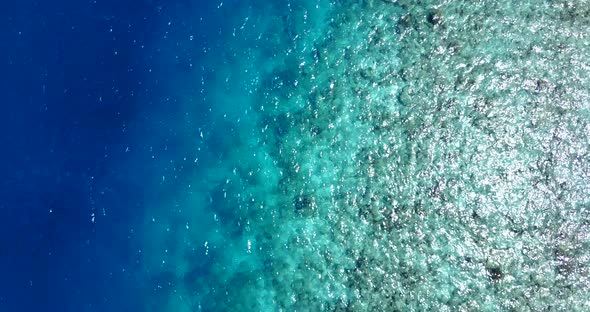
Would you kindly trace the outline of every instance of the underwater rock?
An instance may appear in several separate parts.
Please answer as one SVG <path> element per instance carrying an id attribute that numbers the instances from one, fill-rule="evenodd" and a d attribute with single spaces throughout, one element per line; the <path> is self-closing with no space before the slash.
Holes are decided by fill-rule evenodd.
<path id="1" fill-rule="evenodd" d="M 569 249 L 567 244 L 560 243 L 554 248 L 553 253 L 554 260 L 555 266 L 555 273 L 563 276 L 567 276 L 574 272 L 576 268 L 574 257 L 572 253 Z"/>
<path id="2" fill-rule="evenodd" d="M 309 209 L 311 206 L 311 200 L 306 196 L 297 196 L 294 200 L 294 204 L 295 210 L 299 212 L 300 211 L 307 209 Z"/>
<path id="3" fill-rule="evenodd" d="M 414 92 L 410 86 L 404 86 L 402 89 L 402 90 L 398 96 L 398 102 L 403 105 L 407 106 L 411 105 L 412 101 L 412 97 Z"/>
<path id="4" fill-rule="evenodd" d="M 397 33 L 400 34 L 404 32 L 404 31 L 408 31 L 417 28 L 417 19 L 410 13 L 408 13 L 400 17 L 395 27 Z"/>
<path id="5" fill-rule="evenodd" d="M 440 11 L 438 10 L 432 10 L 428 13 L 427 18 L 428 23 L 434 26 L 440 25 L 443 21 L 442 15 Z"/>
<path id="6" fill-rule="evenodd" d="M 296 196 L 293 201 L 293 205 L 296 213 L 307 216 L 311 215 L 313 213 L 315 204 L 313 199 L 311 196 L 307 195 L 299 194 L 301 195 Z"/>
<path id="7" fill-rule="evenodd" d="M 489 262 L 487 262 L 485 267 L 489 277 L 492 281 L 493 282 L 498 282 L 502 279 L 503 275 L 503 273 L 499 265 L 495 263 Z"/>
<path id="8" fill-rule="evenodd" d="M 312 135 L 312 136 L 316 136 L 321 134 L 322 130 L 320 127 L 316 126 L 312 126 L 310 129 L 310 131 Z"/>
<path id="9" fill-rule="evenodd" d="M 497 282 L 498 281 L 503 277 L 503 274 L 500 268 L 490 268 L 489 267 L 488 272 L 493 281 Z"/>

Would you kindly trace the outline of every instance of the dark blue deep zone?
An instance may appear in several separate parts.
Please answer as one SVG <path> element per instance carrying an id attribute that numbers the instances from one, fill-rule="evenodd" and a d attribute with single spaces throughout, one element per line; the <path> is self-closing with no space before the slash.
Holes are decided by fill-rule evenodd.
<path id="1" fill-rule="evenodd" d="M 155 49 L 149 41 L 160 32 L 157 20 L 169 4 L 163 1 L 24 1 L 5 2 L 0 13 L 0 145 L 2 149 L 0 158 L 0 311 L 141 311 L 145 294 L 153 285 L 145 281 L 139 267 L 142 262 L 135 230 L 144 216 L 149 187 L 142 181 L 149 181 L 160 174 L 141 143 L 161 130 L 148 127 L 146 121 L 164 117 L 175 109 L 169 96 L 158 89 L 157 74 L 147 75 Z M 187 71 L 181 65 L 169 73 Z M 168 137 L 170 145 L 174 145 L 175 137 Z"/>

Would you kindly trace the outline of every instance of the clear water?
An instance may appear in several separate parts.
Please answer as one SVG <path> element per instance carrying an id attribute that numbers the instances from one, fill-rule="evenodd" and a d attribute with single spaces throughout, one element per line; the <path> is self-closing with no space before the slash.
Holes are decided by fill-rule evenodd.
<path id="1" fill-rule="evenodd" d="M 1 266 L 17 273 L 1 275 L 7 281 L 0 285 L 0 311 L 38 311 L 33 301 L 49 311 L 590 311 L 590 3 L 587 0 L 445 1 L 441 0 L 146 1 L 141 10 L 113 14 L 114 8 L 124 7 L 119 1 L 108 8 L 102 1 L 52 9 L 37 3 L 9 20 L 9 35 L 18 51 L 0 60 L 3 71 L 17 77 L 21 67 L 43 69 L 36 82 L 35 115 L 5 113 L 14 120 L 29 120 L 35 133 L 16 139 L 1 136 L 0 139 L 28 146 L 41 134 L 39 151 L 23 149 L 10 160 L 1 162 L 6 172 L 15 172 L 0 189 L 2 220 L 10 220 L 14 227 L 2 226 L 2 238 L 28 232 L 13 242 L 6 239 L 0 242 L 13 255 L 20 253 L 23 259 L 0 262 Z M 36 63 L 39 57 L 19 56 L 28 50 L 53 51 L 47 40 L 34 49 L 27 46 L 25 20 L 42 27 L 65 29 L 59 40 L 77 42 Z M 30 202 L 32 218 L 8 217 L 42 189 L 48 199 Z M 69 114 L 56 111 L 59 103 L 71 103 Z M 101 36 L 90 36 L 92 29 L 100 29 Z M 13 89 L 0 84 L 3 95 Z M 14 268 L 33 268 L 28 274 Z"/>
<path id="2" fill-rule="evenodd" d="M 153 311 L 541 311 L 590 310 L 589 283 L 590 108 L 590 11 L 588 2 L 544 1 L 318 1 L 278 1 L 269 6 L 252 2 L 226 3 L 215 12 L 225 19 L 216 39 L 191 80 L 182 82 L 202 89 L 202 99 L 190 93 L 180 99 L 190 107 L 197 102 L 210 106 L 208 119 L 191 140 L 199 150 L 177 166 L 196 166 L 198 172 L 186 178 L 172 198 L 182 198 L 182 204 L 154 207 L 141 230 L 145 238 L 143 266 L 153 279 L 152 292 L 166 298 L 154 297 Z"/>

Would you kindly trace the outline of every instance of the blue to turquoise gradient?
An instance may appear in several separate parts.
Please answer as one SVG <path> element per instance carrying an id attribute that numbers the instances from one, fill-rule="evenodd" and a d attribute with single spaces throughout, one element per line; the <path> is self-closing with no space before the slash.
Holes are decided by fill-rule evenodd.
<path id="1" fill-rule="evenodd" d="M 471 1 L 348 0 L 112 1 L 22 1 L 4 4 L 0 14 L 0 311 L 154 311 L 175 312 L 202 311 L 589 311 L 590 305 L 590 4 L 587 0 Z"/>

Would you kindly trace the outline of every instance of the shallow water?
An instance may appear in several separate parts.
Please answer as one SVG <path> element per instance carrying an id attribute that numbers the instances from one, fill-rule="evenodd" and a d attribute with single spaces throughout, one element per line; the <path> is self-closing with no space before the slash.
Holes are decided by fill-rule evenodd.
<path id="1" fill-rule="evenodd" d="M 147 267 L 176 277 L 168 286 L 170 310 L 375 310 L 584 310 L 588 308 L 588 130 L 588 27 L 589 17 L 583 5 L 538 1 L 516 4 L 510 1 L 478 2 L 421 2 L 349 1 L 329 2 L 294 1 L 278 4 L 272 10 L 241 4 L 239 8 L 222 7 L 235 17 L 220 38 L 222 52 L 210 54 L 205 64 L 218 73 L 206 88 L 213 110 L 211 122 L 200 142 L 210 162 L 192 179 L 190 195 L 179 214 L 161 213 L 162 222 L 175 229 L 167 244 L 174 244 L 174 253 L 154 244 Z M 154 221 L 143 230 L 164 235 L 165 228 Z"/>

